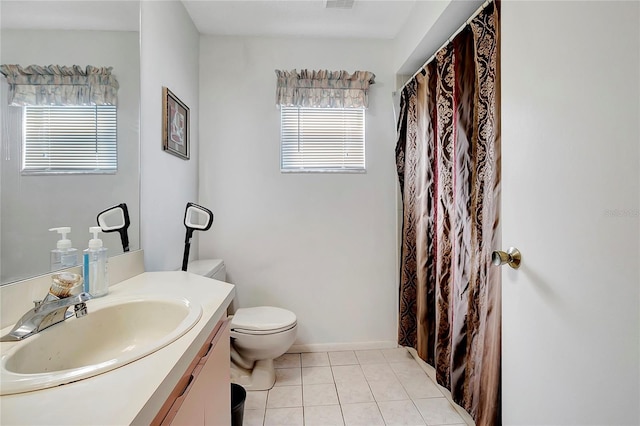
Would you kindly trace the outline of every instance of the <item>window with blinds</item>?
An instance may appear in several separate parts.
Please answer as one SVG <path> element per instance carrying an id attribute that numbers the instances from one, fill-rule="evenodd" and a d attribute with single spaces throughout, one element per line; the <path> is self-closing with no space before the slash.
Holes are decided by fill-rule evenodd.
<path id="1" fill-rule="evenodd" d="M 289 107 L 281 106 L 281 171 L 286 172 L 365 172 L 365 110 L 360 108 L 313 108 Z"/>
<path id="2" fill-rule="evenodd" d="M 117 107 L 110 105 L 98 106 L 24 106 L 23 111 L 23 153 L 22 174 L 108 173 L 115 173 L 117 169 Z"/>

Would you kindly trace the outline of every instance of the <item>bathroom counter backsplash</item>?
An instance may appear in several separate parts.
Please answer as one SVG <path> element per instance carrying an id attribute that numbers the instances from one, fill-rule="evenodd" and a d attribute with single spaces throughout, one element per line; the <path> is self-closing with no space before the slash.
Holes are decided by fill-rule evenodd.
<path id="1" fill-rule="evenodd" d="M 235 294 L 234 285 L 180 271 L 170 272 L 149 272 L 141 273 L 112 286 L 107 297 L 124 297 L 148 294 L 172 297 L 183 297 L 196 302 L 202 306 L 202 317 L 186 334 L 167 346 L 139 360 L 103 374 L 58 387 L 0 397 L 1 412 L 0 424 L 83 424 L 149 424 L 153 419 L 219 320 L 226 318 L 226 310 Z M 16 343 L 1 343 L 3 352 Z M 34 289 L 35 294 L 42 294 Z"/>
<path id="2" fill-rule="evenodd" d="M 33 307 L 33 301 L 42 299 L 47 293 L 51 285 L 51 276 L 58 271 L 0 286 L 0 329 L 15 323 L 25 312 Z M 144 272 L 143 251 L 138 250 L 109 258 L 109 281 L 112 286 Z M 76 266 L 65 270 L 73 273 L 82 274 L 82 266 Z"/>

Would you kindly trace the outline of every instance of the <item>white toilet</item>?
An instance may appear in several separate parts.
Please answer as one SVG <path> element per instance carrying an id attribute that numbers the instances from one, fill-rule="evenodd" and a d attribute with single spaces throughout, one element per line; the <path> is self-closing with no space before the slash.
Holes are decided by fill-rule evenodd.
<path id="1" fill-rule="evenodd" d="M 231 381 L 241 385 L 247 390 L 266 390 L 272 388 L 275 382 L 275 372 L 273 360 L 286 352 L 296 339 L 297 331 L 297 319 L 294 313 L 285 309 L 267 306 L 247 308 L 239 308 L 231 318 Z M 189 272 L 222 281 L 226 281 L 226 271 L 224 263 L 221 259 L 209 259 L 190 262 L 187 269 Z"/>

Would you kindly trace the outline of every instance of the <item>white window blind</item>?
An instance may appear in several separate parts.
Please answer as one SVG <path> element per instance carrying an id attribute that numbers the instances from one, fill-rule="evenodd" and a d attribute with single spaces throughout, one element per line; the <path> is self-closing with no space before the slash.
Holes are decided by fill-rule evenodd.
<path id="1" fill-rule="evenodd" d="M 24 139 L 22 174 L 89 173 L 115 173 L 117 169 L 117 107 L 112 105 L 101 105 L 99 106 L 25 106 L 23 118 Z"/>
<path id="2" fill-rule="evenodd" d="M 365 110 L 361 108 L 309 108 L 281 106 L 281 171 L 292 172 L 326 171 L 341 172 L 360 172 L 365 171 Z"/>

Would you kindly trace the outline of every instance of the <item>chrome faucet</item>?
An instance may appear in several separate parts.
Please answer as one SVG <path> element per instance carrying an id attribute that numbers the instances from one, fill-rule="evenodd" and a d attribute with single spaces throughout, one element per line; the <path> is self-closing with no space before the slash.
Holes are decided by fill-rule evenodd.
<path id="1" fill-rule="evenodd" d="M 49 327 L 64 321 L 74 315 L 78 318 L 87 315 L 86 301 L 92 298 L 90 294 L 84 292 L 77 295 L 61 298 L 50 293 L 41 301 L 34 301 L 35 307 L 24 314 L 9 333 L 0 338 L 0 342 L 18 341 L 36 334 Z M 68 309 L 73 306 L 75 311 L 73 313 Z"/>

